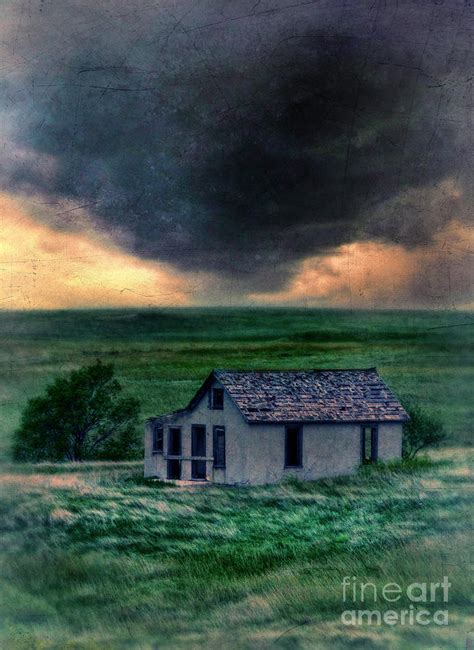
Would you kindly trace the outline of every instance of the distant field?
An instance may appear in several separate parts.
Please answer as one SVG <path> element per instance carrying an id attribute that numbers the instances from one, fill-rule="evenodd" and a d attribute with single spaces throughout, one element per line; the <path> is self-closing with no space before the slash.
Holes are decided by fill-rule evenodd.
<path id="1" fill-rule="evenodd" d="M 473 313 L 429 312 L 376 312 L 294 309 L 199 309 L 193 310 L 87 311 L 0 313 L 0 360 L 2 375 L 0 399 L 0 458 L 8 459 L 12 431 L 16 427 L 21 410 L 28 398 L 39 393 L 52 378 L 96 359 L 114 362 L 121 380 L 128 392 L 141 399 L 144 417 L 169 411 L 186 403 L 212 367 L 251 368 L 376 367 L 394 390 L 402 396 L 410 396 L 440 411 L 448 428 L 451 444 L 470 443 L 473 419 L 472 390 L 474 375 L 472 349 L 474 318 Z"/>
<path id="2" fill-rule="evenodd" d="M 187 650 L 306 650 L 466 648 L 474 626 L 470 605 L 472 560 L 472 389 L 474 376 L 471 345 L 474 317 L 471 313 L 385 312 L 286 310 L 205 309 L 180 311 L 115 311 L 0 314 L 2 385 L 1 402 L 0 529 L 0 647 L 10 650 L 80 649 Z M 309 483 L 289 481 L 280 485 L 251 488 L 209 486 L 180 487 L 143 480 L 142 462 L 20 465 L 8 462 L 10 440 L 23 405 L 54 377 L 98 358 L 114 362 L 126 391 L 142 399 L 143 417 L 184 405 L 212 367 L 251 368 L 376 367 L 399 396 L 414 398 L 441 414 L 450 437 L 445 447 L 432 453 L 432 462 L 363 468 L 356 476 Z M 380 588 L 386 583 L 438 582 L 446 575 L 451 583 L 448 626 L 343 626 L 342 578 L 349 575 Z M 399 603 L 380 607 L 400 610 L 411 605 L 405 596 Z M 359 600 L 353 607 L 366 608 Z"/>

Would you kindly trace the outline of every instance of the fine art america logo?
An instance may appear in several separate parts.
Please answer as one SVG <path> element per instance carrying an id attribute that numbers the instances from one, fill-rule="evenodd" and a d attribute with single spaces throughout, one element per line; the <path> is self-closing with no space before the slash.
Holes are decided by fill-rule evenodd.
<path id="1" fill-rule="evenodd" d="M 341 620 L 344 625 L 402 625 L 406 626 L 421 625 L 449 625 L 447 604 L 449 600 L 449 588 L 452 586 L 446 575 L 441 582 L 414 582 L 404 587 L 394 582 L 387 583 L 382 586 L 369 582 L 360 582 L 354 577 L 345 576 L 342 582 L 342 599 L 347 607 L 353 607 L 344 610 L 341 615 Z M 409 604 L 403 608 L 394 609 L 401 600 Z M 393 609 L 387 609 L 387 604 L 393 603 Z"/>

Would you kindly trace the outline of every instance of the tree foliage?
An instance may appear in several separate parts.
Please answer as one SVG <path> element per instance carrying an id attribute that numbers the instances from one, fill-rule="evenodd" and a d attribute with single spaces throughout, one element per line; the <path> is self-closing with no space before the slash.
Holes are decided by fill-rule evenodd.
<path id="1" fill-rule="evenodd" d="M 121 385 L 114 377 L 114 365 L 97 363 L 73 371 L 66 377 L 57 379 L 47 387 L 44 395 L 29 400 L 22 415 L 20 426 L 15 433 L 13 456 L 16 461 L 58 461 L 62 460 L 79 461 L 92 458 L 121 459 L 133 457 L 138 448 L 136 431 L 139 413 L 139 401 L 134 398 L 121 396 Z"/>
<path id="2" fill-rule="evenodd" d="M 404 425 L 403 432 L 403 457 L 407 459 L 413 459 L 419 451 L 428 447 L 435 447 L 439 446 L 446 436 L 444 426 L 441 420 L 437 415 L 430 413 L 420 405 L 414 404 L 409 404 L 404 406 L 410 416 L 410 420 Z"/>

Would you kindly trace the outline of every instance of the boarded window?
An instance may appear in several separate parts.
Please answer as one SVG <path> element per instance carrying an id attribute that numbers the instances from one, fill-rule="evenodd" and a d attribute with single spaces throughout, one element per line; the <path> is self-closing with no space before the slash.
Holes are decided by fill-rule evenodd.
<path id="1" fill-rule="evenodd" d="M 361 433 L 361 459 L 363 463 L 371 463 L 377 461 L 378 453 L 378 432 L 377 427 L 371 426 L 363 426 Z"/>
<path id="2" fill-rule="evenodd" d="M 285 467 L 302 467 L 302 431 L 301 427 L 295 426 L 286 426 L 285 441 Z"/>
<path id="3" fill-rule="evenodd" d="M 175 456 L 181 456 L 181 427 L 170 427 L 168 433 L 168 455 Z"/>
<path id="4" fill-rule="evenodd" d="M 213 440 L 213 448 L 214 464 L 214 468 L 221 469 L 225 469 L 225 428 L 221 426 L 215 426 L 213 432 L 214 435 Z"/>
<path id="5" fill-rule="evenodd" d="M 212 409 L 218 410 L 222 410 L 224 407 L 224 390 L 221 388 L 213 388 L 212 391 L 211 405 Z"/>
<path id="6" fill-rule="evenodd" d="M 163 453 L 163 427 L 160 425 L 155 425 L 153 432 L 153 445 L 152 449 L 154 453 Z"/>

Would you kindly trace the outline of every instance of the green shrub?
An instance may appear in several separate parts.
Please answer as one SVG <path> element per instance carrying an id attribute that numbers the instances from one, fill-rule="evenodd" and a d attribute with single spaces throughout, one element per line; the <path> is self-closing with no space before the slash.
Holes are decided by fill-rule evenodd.
<path id="1" fill-rule="evenodd" d="M 113 365 L 98 362 L 71 372 L 68 377 L 58 378 L 46 388 L 46 395 L 29 399 L 22 416 L 21 423 L 15 434 L 13 456 L 16 461 L 80 461 L 91 458 L 116 460 L 132 458 L 136 450 L 138 441 L 136 430 L 139 412 L 139 402 L 136 398 L 120 397 L 121 386 L 115 378 Z"/>
<path id="2" fill-rule="evenodd" d="M 416 404 L 409 404 L 404 406 L 410 416 L 410 420 L 404 424 L 403 431 L 403 458 L 407 460 L 412 460 L 420 450 L 430 447 L 438 447 L 446 437 L 446 433 L 441 419 L 435 414 L 429 412 L 421 406 Z"/>

